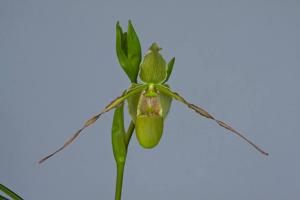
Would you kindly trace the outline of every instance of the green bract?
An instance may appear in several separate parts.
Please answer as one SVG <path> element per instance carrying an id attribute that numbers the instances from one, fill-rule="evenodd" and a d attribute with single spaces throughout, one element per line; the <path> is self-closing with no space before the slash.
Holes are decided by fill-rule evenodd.
<path id="1" fill-rule="evenodd" d="M 264 155 L 269 155 L 240 133 L 226 123 L 217 119 L 202 108 L 187 101 L 177 93 L 173 91 L 166 83 L 169 79 L 173 70 L 175 57 L 170 60 L 168 64 L 160 53 L 161 48 L 155 43 L 152 44 L 141 62 L 141 49 L 138 37 L 130 21 L 128 22 L 128 32 L 123 32 L 121 27 L 117 21 L 116 28 L 116 50 L 119 62 L 131 82 L 131 86 L 119 97 L 118 97 L 109 104 L 100 112 L 85 122 L 82 128 L 77 131 L 64 145 L 53 153 L 43 158 L 40 163 L 46 160 L 63 149 L 75 140 L 85 128 L 92 124 L 103 114 L 113 109 L 117 109 L 115 111 L 112 129 L 112 137 L 113 151 L 117 165 L 116 200 L 121 199 L 121 191 L 124 166 L 126 159 L 128 145 L 134 129 L 136 130 L 136 135 L 140 145 L 145 148 L 153 148 L 158 144 L 162 136 L 165 121 L 171 107 L 172 99 L 179 101 L 200 115 L 204 117 L 212 120 L 222 127 L 227 129 L 247 142 Z M 124 100 L 127 100 L 129 113 L 131 117 L 131 122 L 127 131 L 125 133 L 123 112 Z M 137 81 L 138 73 L 141 81 Z"/>
<path id="2" fill-rule="evenodd" d="M 139 70 L 139 67 L 141 59 L 141 48 L 139 40 L 137 35 L 131 23 L 129 20 L 128 25 L 128 30 L 127 32 L 123 32 L 121 27 L 117 21 L 116 28 L 116 50 L 119 62 L 121 66 L 131 81 L 132 83 L 136 83 Z"/>
<path id="3" fill-rule="evenodd" d="M 113 152 L 115 159 L 117 163 L 125 163 L 127 151 L 126 146 L 125 137 L 126 131 L 125 133 L 124 122 L 124 116 L 123 111 L 124 105 L 123 102 L 120 106 L 115 109 L 113 121 L 112 126 L 112 142 Z"/>

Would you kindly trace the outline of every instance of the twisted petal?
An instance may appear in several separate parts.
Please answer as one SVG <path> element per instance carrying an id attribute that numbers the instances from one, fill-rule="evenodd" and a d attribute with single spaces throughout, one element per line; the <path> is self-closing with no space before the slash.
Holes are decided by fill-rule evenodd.
<path id="1" fill-rule="evenodd" d="M 257 150 L 261 153 L 265 155 L 268 155 L 268 153 L 264 151 L 259 147 L 255 144 L 240 133 L 230 126 L 224 122 L 219 120 L 215 118 L 205 110 L 204 109 L 200 107 L 195 105 L 188 102 L 182 97 L 177 93 L 172 91 L 170 88 L 158 84 L 154 86 L 161 92 L 172 97 L 177 100 L 183 103 L 196 112 L 206 118 L 213 120 L 219 125 L 235 134 L 240 137 Z"/>
<path id="2" fill-rule="evenodd" d="M 128 91 L 119 97 L 118 97 L 115 99 L 109 104 L 100 112 L 86 121 L 82 127 L 74 134 L 58 149 L 49 155 L 41 159 L 38 163 L 41 163 L 45 161 L 59 152 L 65 148 L 69 145 L 80 135 L 83 130 L 94 123 L 99 119 L 101 115 L 107 112 L 116 107 L 126 99 L 131 96 L 142 91 L 143 90 L 148 86 L 146 85 L 136 85 L 132 87 L 128 90 Z"/>

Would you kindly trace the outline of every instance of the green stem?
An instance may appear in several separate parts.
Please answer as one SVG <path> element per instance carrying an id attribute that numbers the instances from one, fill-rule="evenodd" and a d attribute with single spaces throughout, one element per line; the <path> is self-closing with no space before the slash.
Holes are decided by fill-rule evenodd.
<path id="1" fill-rule="evenodd" d="M 117 172 L 116 185 L 115 196 L 115 200 L 121 200 L 122 188 L 123 179 L 123 175 L 125 163 L 117 163 Z"/>
<path id="2" fill-rule="evenodd" d="M 117 174 L 116 183 L 115 196 L 115 200 L 121 200 L 122 189 L 123 179 L 124 169 L 126 160 L 124 163 L 118 162 L 117 163 Z M 124 139 L 125 139 L 126 151 L 128 150 L 128 147 L 130 140 L 135 128 L 135 124 L 131 121 Z"/>

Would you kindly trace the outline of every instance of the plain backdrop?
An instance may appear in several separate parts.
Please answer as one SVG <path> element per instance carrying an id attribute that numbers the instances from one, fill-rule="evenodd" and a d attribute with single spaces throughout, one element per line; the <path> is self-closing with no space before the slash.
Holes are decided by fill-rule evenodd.
<path id="1" fill-rule="evenodd" d="M 140 147 L 134 135 L 130 144 L 124 179 L 123 200 L 162 200 L 203 199 L 210 200 L 223 199 L 238 200 L 269 199 L 276 200 L 300 198 L 299 122 L 300 102 L 299 88 L 300 84 L 300 1 L 168 1 L 152 0 L 108 1 L 94 0 L 89 1 L 0 0 L 0 182 L 14 190 L 27 200 L 51 200 L 114 199 L 116 169 L 111 148 L 111 130 L 112 112 L 105 114 L 95 125 L 91 127 L 69 148 L 41 165 L 36 164 L 39 159 L 57 148 L 91 116 L 96 113 L 129 86 L 129 80 L 118 64 L 115 52 L 115 25 L 118 19 L 126 29 L 128 19 L 131 19 L 139 36 L 144 54 L 154 40 L 163 48 L 161 52 L 167 61 L 175 55 L 176 61 L 169 83 L 173 89 L 190 101 L 205 108 L 216 117 L 229 123 L 270 153 L 269 157 L 261 155 L 246 143 L 211 121 L 199 116 L 180 103 L 174 101 L 168 118 L 165 123 L 164 135 L 160 143 L 155 149 L 147 150 Z"/>

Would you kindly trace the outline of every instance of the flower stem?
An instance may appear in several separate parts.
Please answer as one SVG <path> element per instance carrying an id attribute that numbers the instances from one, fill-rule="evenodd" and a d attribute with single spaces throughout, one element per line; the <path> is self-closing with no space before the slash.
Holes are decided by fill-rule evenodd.
<path id="1" fill-rule="evenodd" d="M 118 163 L 117 166 L 117 172 L 116 185 L 115 196 L 115 200 L 121 200 L 122 188 L 123 179 L 123 175 L 125 163 Z"/>

